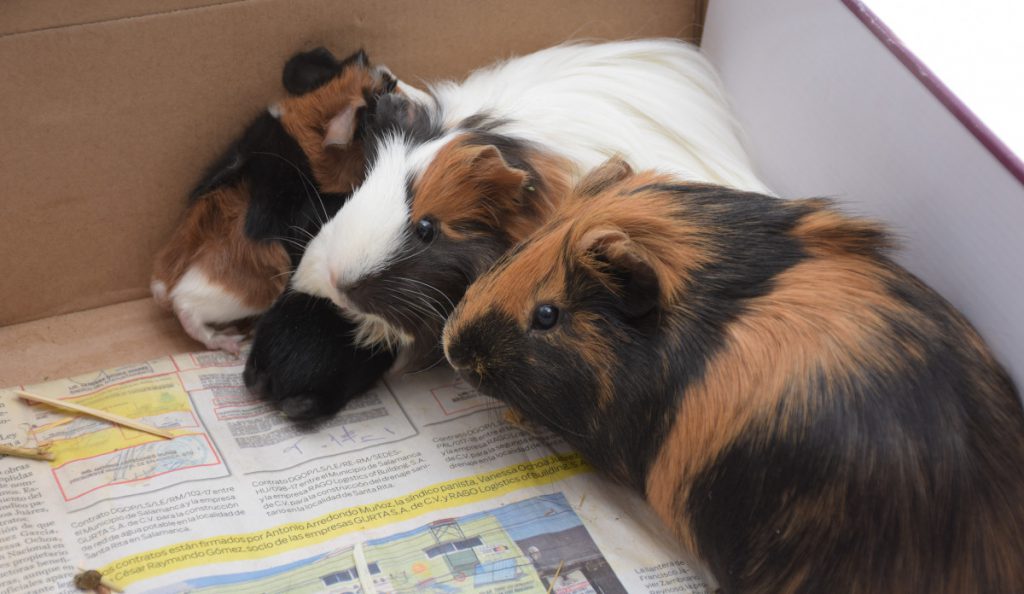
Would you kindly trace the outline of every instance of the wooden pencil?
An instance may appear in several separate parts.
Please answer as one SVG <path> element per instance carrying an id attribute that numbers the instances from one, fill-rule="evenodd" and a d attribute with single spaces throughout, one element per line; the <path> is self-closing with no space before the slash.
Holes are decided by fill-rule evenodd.
<path id="1" fill-rule="evenodd" d="M 16 395 L 26 400 L 46 404 L 50 406 L 91 416 L 119 425 L 167 439 L 172 439 L 175 437 L 171 432 L 142 423 L 130 418 L 105 411 L 54 398 L 46 397 L 17 390 Z"/>

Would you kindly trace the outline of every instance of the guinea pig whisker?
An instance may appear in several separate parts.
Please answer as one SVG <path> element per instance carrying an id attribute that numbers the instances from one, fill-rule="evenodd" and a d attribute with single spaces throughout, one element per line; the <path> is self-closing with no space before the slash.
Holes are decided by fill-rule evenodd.
<path id="1" fill-rule="evenodd" d="M 394 298 L 410 308 L 416 313 L 422 316 L 426 316 L 441 322 L 445 320 L 435 311 L 426 307 L 424 304 L 418 303 L 412 300 L 412 296 L 401 292 L 402 291 L 392 291 L 391 294 Z"/>
<path id="2" fill-rule="evenodd" d="M 424 295 L 412 293 L 404 293 L 408 299 L 418 298 L 420 300 L 413 304 L 419 312 L 430 317 L 430 318 L 443 323 L 445 318 L 442 312 L 438 310 L 438 304 L 430 302 Z"/>
<path id="3" fill-rule="evenodd" d="M 390 312 L 395 316 L 401 319 L 404 323 L 409 325 L 410 327 L 414 327 L 417 325 L 415 320 L 411 318 L 409 314 L 401 309 L 391 309 Z"/>
<path id="4" fill-rule="evenodd" d="M 394 316 L 399 317 L 412 328 L 418 326 L 417 320 L 411 317 L 411 313 L 416 313 L 414 309 L 412 312 L 402 308 L 388 307 L 387 311 Z M 409 308 L 413 308 L 413 304 L 410 303 L 403 297 L 399 293 L 392 291 L 389 296 L 400 303 L 407 306 Z"/>
<path id="5" fill-rule="evenodd" d="M 292 238 L 284 237 L 280 236 L 276 236 L 271 238 L 273 240 L 292 245 L 301 250 L 305 250 L 308 242 L 304 243 Z"/>
<path id="6" fill-rule="evenodd" d="M 531 411 L 547 422 L 550 428 L 560 432 L 581 438 L 587 438 L 585 434 L 575 431 L 556 422 L 549 416 L 545 414 L 543 410 L 535 405 L 531 404 L 528 407 L 524 405 L 531 402 L 531 396 L 523 397 L 518 385 L 513 382 L 508 386 L 520 394 L 520 396 L 517 400 L 520 406 L 531 409 Z M 534 394 L 532 397 L 537 397 Z"/>
<path id="7" fill-rule="evenodd" d="M 424 282 L 415 279 L 404 277 L 396 277 L 396 280 L 415 283 L 432 289 L 446 299 L 451 308 L 446 312 L 444 303 L 432 295 L 418 292 L 413 294 L 423 300 L 423 304 L 431 310 L 442 324 L 446 320 L 447 312 L 454 311 L 454 305 L 448 297 L 441 291 Z"/>
<path id="8" fill-rule="evenodd" d="M 290 267 L 288 269 L 280 273 L 271 276 L 270 279 L 275 280 L 281 277 L 290 276 L 294 274 L 294 268 Z"/>
<path id="9" fill-rule="evenodd" d="M 413 298 L 417 298 L 423 299 L 424 295 L 406 291 L 402 283 L 395 279 L 381 279 L 387 284 L 393 287 L 392 294 L 401 299 L 406 304 L 416 309 L 422 313 L 434 316 L 441 316 L 441 314 L 425 300 L 419 303 L 413 302 Z"/>
<path id="10" fill-rule="evenodd" d="M 303 181 L 303 186 L 306 192 L 306 199 L 310 200 L 310 187 L 313 194 L 316 198 L 322 211 L 316 211 L 320 226 L 325 226 L 328 215 L 325 205 L 315 183 L 294 163 L 290 160 L 276 153 L 259 151 L 252 154 L 271 156 L 281 160 L 293 168 Z"/>
<path id="11" fill-rule="evenodd" d="M 455 309 L 455 305 L 452 301 L 449 296 L 439 289 L 433 286 L 426 282 L 415 279 L 404 277 L 399 277 L 406 281 L 407 281 L 421 285 L 430 289 L 437 293 L 446 300 L 452 311 Z M 440 305 L 444 304 L 438 303 Z"/>
<path id="12" fill-rule="evenodd" d="M 413 375 L 422 373 L 431 370 L 437 366 L 441 363 L 445 361 L 445 357 L 441 356 L 439 359 L 430 365 L 416 371 L 409 372 L 404 375 Z"/>
<path id="13" fill-rule="evenodd" d="M 304 247 L 305 245 L 304 243 L 296 239 L 288 237 L 282 236 L 275 236 L 271 237 L 272 240 L 295 245 L 299 247 Z"/>
<path id="14" fill-rule="evenodd" d="M 416 250 L 411 250 L 392 261 L 391 262 L 392 265 L 404 262 L 411 259 L 416 257 L 425 252 L 430 248 L 430 244 L 426 244 Z"/>
<path id="15" fill-rule="evenodd" d="M 307 236 L 311 241 L 315 237 L 313 233 L 306 229 L 302 227 L 295 225 L 288 227 L 297 231 Z"/>

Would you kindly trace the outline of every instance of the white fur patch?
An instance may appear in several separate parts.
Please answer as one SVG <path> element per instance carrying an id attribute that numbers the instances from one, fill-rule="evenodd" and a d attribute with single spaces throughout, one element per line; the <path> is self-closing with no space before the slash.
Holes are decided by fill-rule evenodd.
<path id="1" fill-rule="evenodd" d="M 623 157 L 637 170 L 656 169 L 680 175 L 684 179 L 722 184 L 742 189 L 769 192 L 755 174 L 742 143 L 741 132 L 731 112 L 715 70 L 695 46 L 674 39 L 649 39 L 592 44 L 567 44 L 546 49 L 475 71 L 462 83 L 446 82 L 430 88 L 444 114 L 443 123 L 450 128 L 465 118 L 483 112 L 508 120 L 494 131 L 539 143 L 572 160 L 582 174 L 614 155 Z"/>
<path id="2" fill-rule="evenodd" d="M 258 314 L 260 311 L 244 305 L 239 298 L 208 278 L 203 271 L 193 265 L 181 278 L 168 294 L 174 311 L 188 334 L 211 349 L 223 349 L 234 353 L 238 352 L 237 344 L 245 337 L 234 333 L 225 333 L 212 328 L 209 324 L 221 324 L 238 320 Z"/>
<path id="3" fill-rule="evenodd" d="M 390 324 L 387 320 L 374 314 L 354 313 L 351 318 L 357 325 L 355 340 L 358 345 L 367 348 L 383 344 L 388 346 L 392 350 L 398 350 L 413 343 L 413 337 Z"/>

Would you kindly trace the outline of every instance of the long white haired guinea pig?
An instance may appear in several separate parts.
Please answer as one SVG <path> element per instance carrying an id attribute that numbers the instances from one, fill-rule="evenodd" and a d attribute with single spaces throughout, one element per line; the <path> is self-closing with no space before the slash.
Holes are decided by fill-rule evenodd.
<path id="1" fill-rule="evenodd" d="M 388 108 L 402 117 L 383 129 L 369 148 L 367 177 L 349 201 L 310 243 L 292 282 L 297 290 L 334 300 L 359 326 L 358 340 L 366 346 L 386 343 L 397 350 L 406 370 L 422 369 L 444 360 L 438 345 L 443 322 L 470 282 L 507 249 L 542 222 L 577 174 L 617 154 L 638 166 L 668 169 L 687 179 L 762 191 L 766 189 L 752 171 L 715 73 L 696 48 L 678 40 L 656 39 L 558 46 L 477 71 L 461 83 L 443 83 L 429 88 L 435 105 L 417 109 Z M 387 96 L 380 102 L 400 104 L 402 100 Z"/>
<path id="2" fill-rule="evenodd" d="M 450 363 L 483 391 L 504 401 L 527 420 L 555 430 L 609 476 L 640 491 L 686 547 L 706 563 L 725 594 L 914 593 L 943 594 L 1024 592 L 1024 416 L 1016 387 L 973 328 L 948 302 L 885 256 L 886 236 L 874 223 L 841 215 L 825 200 L 784 200 L 712 186 L 690 185 L 657 173 L 632 174 L 619 162 L 594 172 L 564 209 L 472 285 L 445 327 L 444 344 Z"/>

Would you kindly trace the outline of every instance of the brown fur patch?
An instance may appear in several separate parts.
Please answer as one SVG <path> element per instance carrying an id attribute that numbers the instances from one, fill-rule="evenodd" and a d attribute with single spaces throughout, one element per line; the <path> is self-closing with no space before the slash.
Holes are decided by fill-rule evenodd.
<path id="1" fill-rule="evenodd" d="M 309 159 L 315 180 L 323 191 L 333 193 L 350 193 L 364 176 L 364 156 L 362 143 L 357 141 L 341 146 L 336 145 L 324 146 L 324 141 L 331 120 L 349 108 L 356 108 L 365 104 L 364 91 L 377 89 L 383 82 L 371 69 L 352 65 L 321 87 L 304 95 L 285 98 L 278 103 L 279 118 L 286 131 L 295 139 Z M 355 118 L 356 109 L 352 109 L 349 113 Z"/>
<path id="2" fill-rule="evenodd" d="M 756 431 L 755 420 L 770 418 L 785 424 L 814 413 L 804 408 L 806 401 L 779 402 L 793 378 L 809 378 L 817 370 L 851 372 L 869 361 L 878 368 L 892 368 L 893 359 L 871 348 L 883 322 L 871 305 L 879 306 L 884 290 L 878 271 L 853 257 L 832 261 L 812 260 L 797 265 L 778 276 L 775 291 L 752 302 L 748 313 L 727 327 L 725 347 L 708 365 L 702 382 L 685 392 L 674 425 L 650 471 L 647 486 L 648 498 L 655 510 L 678 534 L 690 551 L 699 551 L 687 527 L 688 519 L 679 516 L 678 502 L 685 499 L 694 477 L 742 434 Z M 882 300 L 891 310 L 906 309 L 891 300 Z"/>
<path id="3" fill-rule="evenodd" d="M 286 251 L 278 242 L 256 242 L 248 238 L 244 233 L 245 218 L 249 202 L 249 193 L 245 183 L 238 186 L 222 187 L 198 199 L 186 212 L 183 220 L 167 243 L 157 255 L 153 278 L 164 282 L 169 293 L 191 266 L 196 265 L 209 277 L 235 295 L 246 306 L 255 309 L 267 309 L 285 288 L 290 261 Z"/>
<path id="4" fill-rule="evenodd" d="M 528 172 L 510 166 L 494 146 L 470 144 L 468 134 L 454 139 L 441 149 L 415 185 L 411 217 L 415 221 L 428 216 L 440 222 L 444 233 L 455 240 L 461 239 L 467 225 L 482 225 L 501 230 L 509 235 L 513 242 L 518 242 L 540 226 L 547 219 L 567 190 L 571 168 L 568 163 L 555 156 L 535 151 L 528 156 L 540 180 L 530 180 Z"/>
<path id="5" fill-rule="evenodd" d="M 625 160 L 614 156 L 586 174 L 577 185 L 574 191 L 575 195 L 579 197 L 594 196 L 614 185 L 627 179 L 634 175 L 633 170 Z"/>
<path id="6" fill-rule="evenodd" d="M 805 204 L 812 205 L 817 209 L 802 218 L 792 231 L 792 235 L 799 238 L 809 253 L 816 256 L 826 256 L 830 254 L 858 254 L 866 256 L 876 256 L 882 251 L 895 246 L 882 225 L 872 220 L 846 216 L 828 207 L 829 201 L 817 199 L 792 201 L 793 204 Z"/>

